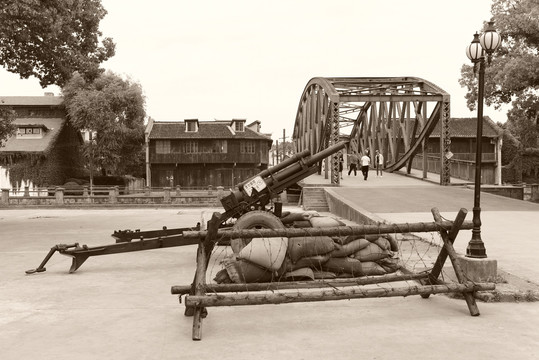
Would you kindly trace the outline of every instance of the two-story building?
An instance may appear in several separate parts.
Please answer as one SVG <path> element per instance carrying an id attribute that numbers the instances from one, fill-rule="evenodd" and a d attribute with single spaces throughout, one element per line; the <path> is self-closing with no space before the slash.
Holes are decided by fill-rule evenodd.
<path id="1" fill-rule="evenodd" d="M 450 127 L 451 144 L 450 147 L 452 155 L 450 159 L 450 168 L 451 176 L 468 181 L 473 182 L 475 178 L 475 164 L 477 137 L 477 118 L 451 118 L 449 123 Z M 482 153 L 481 182 L 484 184 L 501 184 L 501 157 L 502 139 L 503 131 L 487 116 L 483 116 L 483 122 L 481 144 Z M 427 171 L 439 174 L 441 165 L 440 154 L 441 128 L 439 122 L 431 134 L 425 145 Z M 422 170 L 425 163 L 423 157 L 423 153 L 420 151 L 413 160 L 413 167 Z"/>
<path id="2" fill-rule="evenodd" d="M 260 133 L 260 122 L 256 121 L 246 126 L 246 119 L 203 121 L 196 119 L 188 119 L 176 122 L 158 122 L 150 119 L 146 128 L 146 162 L 147 184 L 154 187 L 174 186 L 178 185 L 184 188 L 205 187 L 209 185 L 230 188 L 267 168 L 272 140 L 270 135 Z"/>
<path id="3" fill-rule="evenodd" d="M 14 110 L 16 114 L 14 122 L 17 128 L 16 133 L 8 139 L 0 149 L 0 187 L 16 190 L 26 186 L 47 186 L 63 184 L 67 178 L 75 177 L 83 171 L 80 160 L 80 151 L 83 141 L 80 133 L 73 128 L 67 119 L 62 97 L 47 94 L 43 96 L 0 96 L 0 106 Z"/>

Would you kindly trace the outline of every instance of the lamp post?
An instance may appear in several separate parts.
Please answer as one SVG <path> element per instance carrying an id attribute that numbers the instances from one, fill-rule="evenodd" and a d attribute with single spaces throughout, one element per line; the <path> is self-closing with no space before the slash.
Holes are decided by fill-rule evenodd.
<path id="1" fill-rule="evenodd" d="M 466 53 L 468 57 L 474 64 L 474 74 L 478 64 L 479 68 L 478 89 L 477 123 L 475 171 L 474 197 L 472 238 L 469 242 L 466 252 L 466 257 L 477 258 L 487 258 L 486 250 L 483 242 L 481 238 L 481 222 L 480 215 L 481 211 L 480 204 L 481 180 L 482 144 L 483 116 L 484 83 L 485 67 L 485 52 L 487 56 L 487 63 L 490 64 L 492 54 L 498 47 L 501 43 L 501 37 L 495 30 L 493 26 L 494 22 L 490 20 L 484 33 L 480 36 L 476 33 L 472 42 L 466 49 Z"/>

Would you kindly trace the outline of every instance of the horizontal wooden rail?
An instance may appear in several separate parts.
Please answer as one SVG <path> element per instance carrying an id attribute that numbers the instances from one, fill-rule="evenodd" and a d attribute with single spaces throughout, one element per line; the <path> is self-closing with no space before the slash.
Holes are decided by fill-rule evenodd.
<path id="1" fill-rule="evenodd" d="M 382 287 L 370 289 L 365 289 L 351 288 L 305 292 L 260 293 L 246 293 L 221 295 L 217 294 L 197 295 L 187 295 L 185 298 L 185 306 L 190 307 L 195 306 L 202 307 L 252 305 L 304 302 L 310 302 L 361 298 L 369 298 L 406 296 L 456 292 L 464 293 L 478 291 L 495 290 L 495 283 L 477 283 L 467 282 L 463 284 L 454 284 L 413 286 L 394 288 L 390 287 L 386 288 Z"/>
<path id="2" fill-rule="evenodd" d="M 235 292 L 258 291 L 270 291 L 282 289 L 296 289 L 319 288 L 329 287 L 333 288 L 338 286 L 342 287 L 366 285 L 378 283 L 417 280 L 428 278 L 428 273 L 426 273 L 400 275 L 394 274 L 356 278 L 347 278 L 329 279 L 309 281 L 291 281 L 264 283 L 221 284 L 205 284 L 205 291 L 211 293 Z M 171 286 L 171 294 L 185 295 L 190 293 L 192 285 L 184 285 L 182 286 Z"/>

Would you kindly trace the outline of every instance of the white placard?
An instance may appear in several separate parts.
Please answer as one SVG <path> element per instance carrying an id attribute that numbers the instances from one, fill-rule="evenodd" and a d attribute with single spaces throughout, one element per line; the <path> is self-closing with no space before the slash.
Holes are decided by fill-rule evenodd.
<path id="1" fill-rule="evenodd" d="M 258 193 L 259 192 L 266 188 L 266 184 L 263 179 L 259 176 L 256 176 L 256 177 L 246 183 L 243 187 L 244 191 L 251 197 L 253 189 L 256 189 Z"/>

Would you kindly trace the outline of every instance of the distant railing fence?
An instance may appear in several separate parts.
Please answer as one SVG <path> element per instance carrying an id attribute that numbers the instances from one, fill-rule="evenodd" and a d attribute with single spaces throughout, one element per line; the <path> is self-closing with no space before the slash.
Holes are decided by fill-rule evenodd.
<path id="1" fill-rule="evenodd" d="M 464 180 L 467 180 L 473 182 L 475 178 L 475 159 L 470 160 L 468 154 L 454 154 L 450 162 L 450 170 L 451 176 Z M 483 166 L 481 170 L 481 178 L 483 184 L 495 184 L 495 179 L 494 154 L 483 154 L 482 161 L 487 166 Z M 440 173 L 441 163 L 439 156 L 431 155 L 427 155 L 426 164 L 427 162 L 427 172 L 439 174 Z M 414 169 L 423 170 L 423 154 L 417 154 L 412 161 L 412 166 Z"/>
<path id="2" fill-rule="evenodd" d="M 104 186 L 82 187 L 82 189 L 67 189 L 63 187 L 30 189 L 26 186 L 23 192 L 13 193 L 11 189 L 3 188 L 1 196 L 0 206 L 34 205 L 51 206 L 65 206 L 74 205 L 78 206 L 99 205 L 134 205 L 149 204 L 207 206 L 220 206 L 220 200 L 224 195 L 225 190 L 221 185 L 215 188 L 210 185 L 206 187 L 190 188 L 172 187 L 156 188 L 147 187 L 136 189 L 131 189 L 117 186 L 109 187 Z"/>

